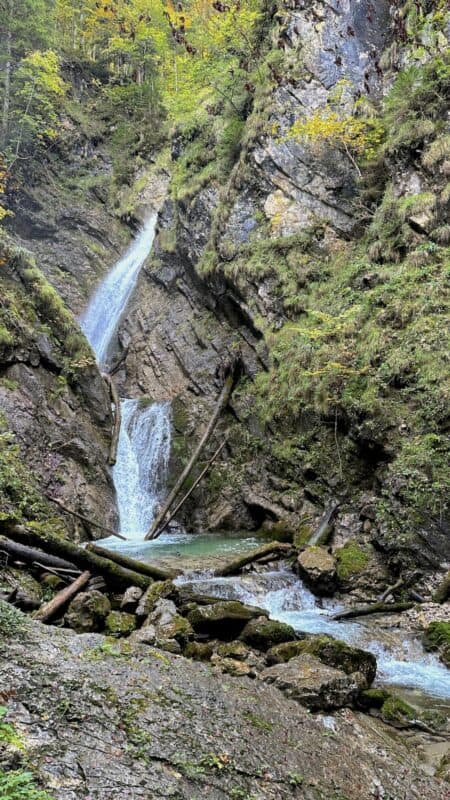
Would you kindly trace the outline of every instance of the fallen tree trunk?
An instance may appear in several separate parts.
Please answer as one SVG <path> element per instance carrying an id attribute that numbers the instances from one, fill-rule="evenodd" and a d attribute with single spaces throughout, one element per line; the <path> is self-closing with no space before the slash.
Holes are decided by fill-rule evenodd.
<path id="1" fill-rule="evenodd" d="M 93 520 L 67 507 L 57 499 L 49 495 L 45 495 L 47 499 L 54 503 L 59 507 L 66 513 L 79 519 L 87 524 L 100 529 L 112 536 L 120 539 L 126 541 L 126 537 L 114 531 L 108 527 Z"/>
<path id="2" fill-rule="evenodd" d="M 355 618 L 380 613 L 384 614 L 389 613 L 400 613 L 409 609 L 416 605 L 412 602 L 384 603 L 377 603 L 372 605 L 357 607 L 346 611 L 340 612 L 332 616 L 331 619 L 337 621 Z"/>
<path id="3" fill-rule="evenodd" d="M 34 545 L 52 554 L 66 559 L 85 570 L 102 575 L 109 583 L 119 588 L 125 588 L 131 585 L 137 586 L 145 590 L 152 582 L 152 578 L 144 574 L 127 569 L 108 558 L 102 557 L 93 552 L 67 540 L 59 538 L 47 532 L 39 533 L 22 525 L 9 526 L 6 532 L 9 538 L 16 540 L 22 543 Z"/>
<path id="4" fill-rule="evenodd" d="M 114 466 L 117 460 L 117 453 L 121 424 L 121 412 L 120 399 L 115 385 L 111 375 L 102 372 L 102 376 L 108 386 L 111 403 L 114 407 L 114 414 L 110 448 L 108 462 L 109 466 Z"/>
<path id="5" fill-rule="evenodd" d="M 164 570 L 158 567 L 136 560 L 121 553 L 116 552 L 93 543 L 89 543 L 86 548 L 87 550 L 105 558 L 109 559 L 123 567 L 147 576 L 155 580 L 162 581 L 174 578 L 180 573 L 177 571 Z"/>
<path id="6" fill-rule="evenodd" d="M 78 572 L 76 565 L 63 559 L 46 553 L 39 549 L 33 548 L 4 538 L 0 538 L 0 550 L 8 554 L 12 559 L 22 561 L 30 564 L 35 563 L 46 568 L 51 568 Z"/>
<path id="7" fill-rule="evenodd" d="M 151 540 L 155 538 L 159 535 L 161 526 L 164 522 L 167 515 L 174 501 L 178 495 L 190 474 L 206 444 L 209 440 L 213 432 L 221 413 L 229 401 L 235 382 L 233 370 L 231 371 L 226 378 L 221 392 L 216 403 L 214 411 L 206 428 L 192 456 L 163 505 L 163 506 L 145 537 L 146 540 Z"/>
<path id="8" fill-rule="evenodd" d="M 286 555 L 292 551 L 292 546 L 287 543 L 273 541 L 262 546 L 230 562 L 224 566 L 215 570 L 214 575 L 218 577 L 224 577 L 236 574 L 240 572 L 244 566 L 259 560 L 259 559 L 269 555 Z"/>
<path id="9" fill-rule="evenodd" d="M 434 593 L 432 598 L 433 602 L 441 604 L 445 602 L 450 596 L 450 571 L 448 571 Z"/>
<path id="10" fill-rule="evenodd" d="M 87 584 L 91 577 L 90 571 L 85 571 L 68 586 L 64 588 L 53 597 L 52 600 L 45 604 L 35 613 L 34 618 L 39 621 L 46 622 L 52 618 Z"/>
<path id="11" fill-rule="evenodd" d="M 317 528 L 307 542 L 307 546 L 323 545 L 327 544 L 333 531 L 333 521 L 339 507 L 338 502 L 333 502 L 324 513 Z"/>
<path id="12" fill-rule="evenodd" d="M 397 582 L 387 588 L 379 597 L 377 603 L 383 603 L 386 601 L 390 594 L 394 594 L 394 592 L 403 587 L 405 583 L 404 578 L 400 577 Z"/>
<path id="13" fill-rule="evenodd" d="M 190 489 L 183 497 L 172 512 L 170 512 L 159 529 L 158 535 L 162 534 L 181 508 L 192 494 L 203 478 L 207 473 L 222 451 L 227 442 L 228 438 L 225 438 L 221 445 L 217 448 L 215 452 L 204 468 L 194 482 Z"/>

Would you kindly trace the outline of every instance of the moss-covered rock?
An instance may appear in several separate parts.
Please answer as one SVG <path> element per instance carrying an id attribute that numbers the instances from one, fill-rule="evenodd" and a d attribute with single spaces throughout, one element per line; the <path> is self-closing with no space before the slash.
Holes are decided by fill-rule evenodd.
<path id="1" fill-rule="evenodd" d="M 381 709 L 385 701 L 391 697 L 390 692 L 381 688 L 370 688 L 362 691 L 358 699 L 358 704 L 362 709 L 367 710 L 372 708 Z"/>
<path id="2" fill-rule="evenodd" d="M 240 638 L 247 644 L 259 650 L 265 651 L 276 644 L 288 641 L 295 640 L 296 636 L 295 630 L 289 625 L 285 623 L 263 617 L 259 617 L 248 622 L 242 632 Z"/>
<path id="3" fill-rule="evenodd" d="M 182 647 L 186 645 L 189 639 L 193 637 L 194 633 L 192 626 L 186 618 L 176 613 L 168 623 L 160 626 L 157 630 L 157 641 L 162 638 L 167 639 L 173 639 L 179 643 Z"/>
<path id="4" fill-rule="evenodd" d="M 107 634 L 116 638 L 124 637 L 129 635 L 136 629 L 136 615 L 125 612 L 115 611 L 111 611 L 106 618 L 105 623 L 105 631 Z"/>
<path id="5" fill-rule="evenodd" d="M 274 648 L 267 654 L 268 663 L 280 663 L 285 662 L 296 656 L 308 654 L 320 659 L 323 663 L 340 670 L 347 674 L 358 672 L 364 677 L 367 687 L 373 682 L 376 672 L 376 659 L 374 655 L 359 648 L 353 647 L 342 641 L 334 639 L 328 636 L 311 636 L 296 642 Z"/>
<path id="6" fill-rule="evenodd" d="M 212 642 L 203 642 L 189 641 L 183 652 L 183 655 L 188 658 L 198 661 L 210 661 L 214 651 L 214 646 Z"/>
<path id="7" fill-rule="evenodd" d="M 418 716 L 414 708 L 403 700 L 391 694 L 383 703 L 381 710 L 381 715 L 384 720 L 392 724 L 407 725 Z"/>
<path id="8" fill-rule="evenodd" d="M 267 616 L 267 612 L 263 609 L 247 606 L 238 601 L 222 601 L 212 605 L 200 606 L 190 611 L 187 618 L 196 632 L 201 633 L 205 633 L 218 638 L 227 640 L 235 638 L 239 635 L 246 624 L 252 619 L 262 616 Z"/>
<path id="9" fill-rule="evenodd" d="M 110 600 L 105 595 L 95 589 L 78 594 L 72 601 L 65 615 L 65 623 L 79 633 L 102 630 L 106 619 L 111 610 Z"/>
<path id="10" fill-rule="evenodd" d="M 430 624 L 423 635 L 423 644 L 426 649 L 432 651 L 438 651 L 440 658 L 446 666 L 450 667 L 450 621 L 435 621 Z"/>
<path id="11" fill-rule="evenodd" d="M 316 546 L 309 546 L 298 557 L 297 561 L 298 571 L 300 576 L 311 589 L 319 596 L 329 596 L 333 595 L 337 587 L 337 579 L 335 558 L 325 548 Z"/>
<path id="12" fill-rule="evenodd" d="M 155 606 L 159 599 L 169 597 L 174 591 L 174 584 L 169 580 L 165 581 L 156 581 L 148 587 L 140 599 L 136 611 L 136 615 L 139 617 L 146 617 L 153 612 Z"/>
<path id="13" fill-rule="evenodd" d="M 250 651 L 248 647 L 241 641 L 237 640 L 237 641 L 228 642 L 219 644 L 217 648 L 217 653 L 223 658 L 229 658 L 242 661 L 246 659 Z"/>
<path id="14" fill-rule="evenodd" d="M 369 561 L 369 557 L 366 551 L 356 542 L 352 541 L 348 541 L 343 547 L 339 548 L 335 551 L 336 565 L 337 575 L 340 582 L 344 583 L 348 581 L 354 576 L 359 574 L 364 571 Z"/>

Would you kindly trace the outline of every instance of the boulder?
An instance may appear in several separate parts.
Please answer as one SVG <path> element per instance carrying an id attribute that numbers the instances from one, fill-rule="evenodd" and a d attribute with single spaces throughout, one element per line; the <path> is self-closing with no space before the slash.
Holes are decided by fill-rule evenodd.
<path id="1" fill-rule="evenodd" d="M 235 677 L 250 676 L 254 675 L 253 669 L 244 661 L 228 657 L 222 658 L 216 653 L 212 655 L 211 661 L 215 667 L 219 668 L 221 672 L 228 674 Z"/>
<path id="2" fill-rule="evenodd" d="M 349 645 L 342 641 L 324 635 L 307 637 L 299 641 L 277 646 L 272 648 L 267 655 L 267 662 L 273 664 L 287 662 L 293 657 L 308 654 L 317 658 L 325 664 L 340 670 L 349 675 L 358 671 L 365 679 L 366 687 L 370 686 L 376 676 L 376 659 L 374 655 L 364 650 Z"/>
<path id="3" fill-rule="evenodd" d="M 128 636 L 136 629 L 136 615 L 125 612 L 115 611 L 111 611 L 106 618 L 105 623 L 105 633 L 111 636 L 118 638 Z"/>
<path id="4" fill-rule="evenodd" d="M 262 616 L 248 621 L 242 632 L 240 638 L 247 644 L 259 650 L 266 651 L 274 645 L 284 642 L 288 642 L 296 639 L 296 634 L 294 629 L 288 624 L 274 620 Z"/>
<path id="5" fill-rule="evenodd" d="M 440 659 L 448 667 L 450 667 L 450 621 L 433 621 L 426 629 L 423 636 L 423 644 L 425 649 L 431 651 L 437 651 Z"/>
<path id="6" fill-rule="evenodd" d="M 333 595 L 337 587 L 337 576 L 335 559 L 325 548 L 316 546 L 307 547 L 299 556 L 297 560 L 298 572 L 300 576 L 311 589 L 319 596 L 329 596 Z"/>
<path id="7" fill-rule="evenodd" d="M 191 625 L 187 619 L 178 614 L 177 609 L 173 601 L 163 598 L 156 601 L 153 611 L 148 617 L 144 624 L 143 630 L 150 626 L 155 632 L 155 636 L 153 641 L 161 648 L 177 653 L 181 652 L 181 648 L 185 646 L 194 633 Z M 141 637 L 140 641 L 144 641 Z"/>
<path id="8" fill-rule="evenodd" d="M 274 684 L 287 696 L 297 701 L 311 710 L 331 710 L 353 705 L 357 699 L 360 692 L 366 685 L 364 677 L 361 673 L 357 672 L 348 675 L 342 671 L 326 665 L 313 656 L 307 654 L 293 658 L 287 662 L 269 667 L 262 672 L 260 676 L 263 681 Z"/>
<path id="9" fill-rule="evenodd" d="M 198 661 L 210 661 L 213 654 L 213 642 L 201 642 L 189 641 L 182 654 L 186 657 Z"/>
<path id="10" fill-rule="evenodd" d="M 136 611 L 136 615 L 139 617 L 146 617 L 151 614 L 157 602 L 160 598 L 166 598 L 173 592 L 174 588 L 173 583 L 169 580 L 167 581 L 156 581 L 147 588 L 139 601 Z"/>
<path id="11" fill-rule="evenodd" d="M 251 619 L 262 616 L 267 616 L 267 612 L 263 609 L 245 605 L 238 601 L 223 601 L 210 605 L 200 606 L 190 611 L 187 618 L 194 629 L 198 633 L 211 635 L 223 640 L 229 640 L 238 637 L 244 627 Z"/>
<path id="12" fill-rule="evenodd" d="M 134 610 L 139 602 L 143 595 L 143 590 L 136 586 L 129 586 L 126 590 L 122 598 L 120 606 L 122 611 L 127 611 Z"/>
<path id="13" fill-rule="evenodd" d="M 65 615 L 65 624 L 79 633 L 102 630 L 106 618 L 111 610 L 110 600 L 103 594 L 96 590 L 91 590 L 79 594 L 72 600 Z"/>
<path id="14" fill-rule="evenodd" d="M 133 632 L 130 637 L 130 641 L 137 643 L 145 644 L 150 645 L 155 645 L 156 641 L 156 628 L 152 625 L 147 625 L 140 629 Z"/>

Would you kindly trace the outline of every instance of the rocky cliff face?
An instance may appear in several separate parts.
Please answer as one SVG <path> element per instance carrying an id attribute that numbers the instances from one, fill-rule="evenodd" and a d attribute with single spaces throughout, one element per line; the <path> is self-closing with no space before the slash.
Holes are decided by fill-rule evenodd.
<path id="1" fill-rule="evenodd" d="M 439 64 L 446 49 L 447 18 L 424 4 L 375 2 L 286 3 L 276 12 L 262 67 L 266 81 L 255 97 L 230 175 L 209 180 L 204 155 L 196 168 L 196 154 L 202 146 L 214 156 L 214 133 L 201 129 L 174 139 L 172 197 L 163 205 L 152 263 L 143 273 L 132 311 L 120 334 L 128 355 L 120 379 L 127 390 L 159 397 L 174 397 L 175 458 L 182 461 L 218 391 L 215 369 L 239 347 L 243 352 L 247 375 L 221 428 L 232 430 L 226 455 L 184 513 L 189 527 L 296 527 L 306 516 L 314 520 L 332 496 L 342 503 L 336 539 L 340 546 L 352 540 L 364 549 L 372 569 L 377 549 L 386 551 L 395 569 L 405 557 L 433 566 L 447 553 L 442 453 L 445 418 L 434 371 L 416 352 L 412 341 L 416 335 L 426 349 L 435 347 L 433 332 L 443 311 L 442 263 L 445 258 L 445 206 L 448 200 L 439 166 L 446 156 L 445 127 L 438 119 L 449 86 Z M 336 114 L 348 124 L 359 117 L 381 121 L 384 146 L 370 141 L 376 126 L 366 130 L 364 165 L 338 127 L 334 137 L 325 134 L 294 136 L 295 124 L 330 122 Z M 420 331 L 415 325 L 421 310 L 401 292 L 402 272 L 413 287 L 428 279 L 434 291 L 422 313 L 429 322 Z M 426 83 L 435 83 L 437 104 L 433 106 Z M 429 402 L 429 415 L 417 413 L 419 405 Z M 414 116 L 428 118 L 418 132 Z M 406 364 L 419 361 L 414 376 Z M 411 83 L 409 98 L 400 87 Z M 437 439 L 426 439 L 432 429 Z"/>

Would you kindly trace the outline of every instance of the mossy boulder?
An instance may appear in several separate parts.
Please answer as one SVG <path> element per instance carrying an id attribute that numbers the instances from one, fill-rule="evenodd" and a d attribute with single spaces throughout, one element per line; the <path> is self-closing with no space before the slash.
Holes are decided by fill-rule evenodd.
<path id="1" fill-rule="evenodd" d="M 288 641 L 295 640 L 296 636 L 295 630 L 289 625 L 285 623 L 263 617 L 259 617 L 251 620 L 245 625 L 240 637 L 245 643 L 259 650 L 265 651 L 277 644 Z"/>
<path id="2" fill-rule="evenodd" d="M 136 629 L 136 619 L 135 615 L 130 613 L 117 611 L 111 611 L 106 618 L 105 623 L 105 632 L 109 635 L 118 638 L 128 636 Z"/>
<path id="3" fill-rule="evenodd" d="M 423 644 L 425 648 L 430 651 L 437 651 L 440 658 L 446 666 L 450 667 L 450 621 L 433 621 L 425 631 L 423 638 Z"/>
<path id="4" fill-rule="evenodd" d="M 246 659 L 250 652 L 249 648 L 241 641 L 237 640 L 237 641 L 222 643 L 217 646 L 217 654 L 223 658 L 229 658 L 242 661 Z"/>
<path id="5" fill-rule="evenodd" d="M 307 544 L 311 537 L 313 533 L 313 527 L 311 521 L 305 521 L 301 522 L 298 528 L 293 537 L 293 542 L 294 546 L 298 549 L 306 547 Z"/>
<path id="6" fill-rule="evenodd" d="M 189 658 L 198 661 L 210 661 L 214 651 L 214 647 L 212 642 L 203 642 L 189 641 L 182 654 L 187 658 Z"/>
<path id="7" fill-rule="evenodd" d="M 349 582 L 353 577 L 358 575 L 364 571 L 368 564 L 369 560 L 369 555 L 360 545 L 353 541 L 348 541 L 343 547 L 339 548 L 335 552 L 337 576 L 340 583 L 345 584 Z"/>
<path id="8" fill-rule="evenodd" d="M 372 708 L 381 709 L 386 700 L 388 700 L 391 696 L 389 691 L 381 688 L 370 688 L 361 692 L 361 693 L 358 699 L 358 704 L 362 709 L 367 710 Z"/>
<path id="9" fill-rule="evenodd" d="M 376 659 L 374 655 L 363 650 L 349 645 L 342 641 L 325 636 L 308 636 L 298 641 L 290 642 L 278 645 L 270 649 L 267 654 L 266 659 L 269 664 L 285 663 L 294 657 L 306 654 L 312 655 L 327 665 L 341 670 L 348 675 L 358 671 L 364 677 L 367 687 L 373 682 L 376 672 Z"/>
<path id="10" fill-rule="evenodd" d="M 223 640 L 230 640 L 238 637 L 245 626 L 252 619 L 262 616 L 267 616 L 267 612 L 263 609 L 245 605 L 238 601 L 223 601 L 210 605 L 200 606 L 190 611 L 187 618 L 194 629 L 198 633 L 211 635 Z"/>
<path id="11" fill-rule="evenodd" d="M 95 589 L 78 594 L 72 601 L 65 615 L 65 624 L 79 633 L 102 630 L 106 619 L 111 611 L 111 607 L 109 599 L 103 594 Z"/>
<path id="12" fill-rule="evenodd" d="M 193 628 L 187 619 L 179 614 L 175 614 L 169 623 L 164 624 L 157 628 L 157 642 L 161 639 L 173 639 L 179 643 L 183 648 L 194 635 Z"/>
<path id="13" fill-rule="evenodd" d="M 365 680 L 361 672 L 355 672 L 349 675 L 339 670 L 324 664 L 317 658 L 307 653 L 293 658 L 287 662 L 268 667 L 259 675 L 263 680 L 276 686 L 287 696 L 297 701 L 311 710 L 331 710 L 347 706 L 354 706 L 361 691 L 365 687 Z"/>
<path id="14" fill-rule="evenodd" d="M 302 646 L 302 642 L 298 640 L 294 640 L 292 641 L 287 641 L 272 647 L 267 651 L 266 656 L 267 664 L 272 665 L 288 662 L 291 659 L 304 653 Z"/>
<path id="15" fill-rule="evenodd" d="M 13 578 L 16 586 L 15 601 L 16 606 L 25 611 L 30 611 L 39 608 L 43 599 L 43 593 L 41 584 L 30 574 L 21 569 L 10 568 L 9 573 Z M 7 590 L 10 591 L 11 585 L 5 582 L 4 585 Z"/>
<path id="16" fill-rule="evenodd" d="M 315 546 L 311 546 L 306 548 L 298 557 L 297 562 L 298 572 L 300 576 L 304 581 L 312 590 L 316 594 L 320 596 L 332 596 L 337 588 L 337 580 L 336 565 L 334 557 L 330 554 L 326 548 Z"/>

